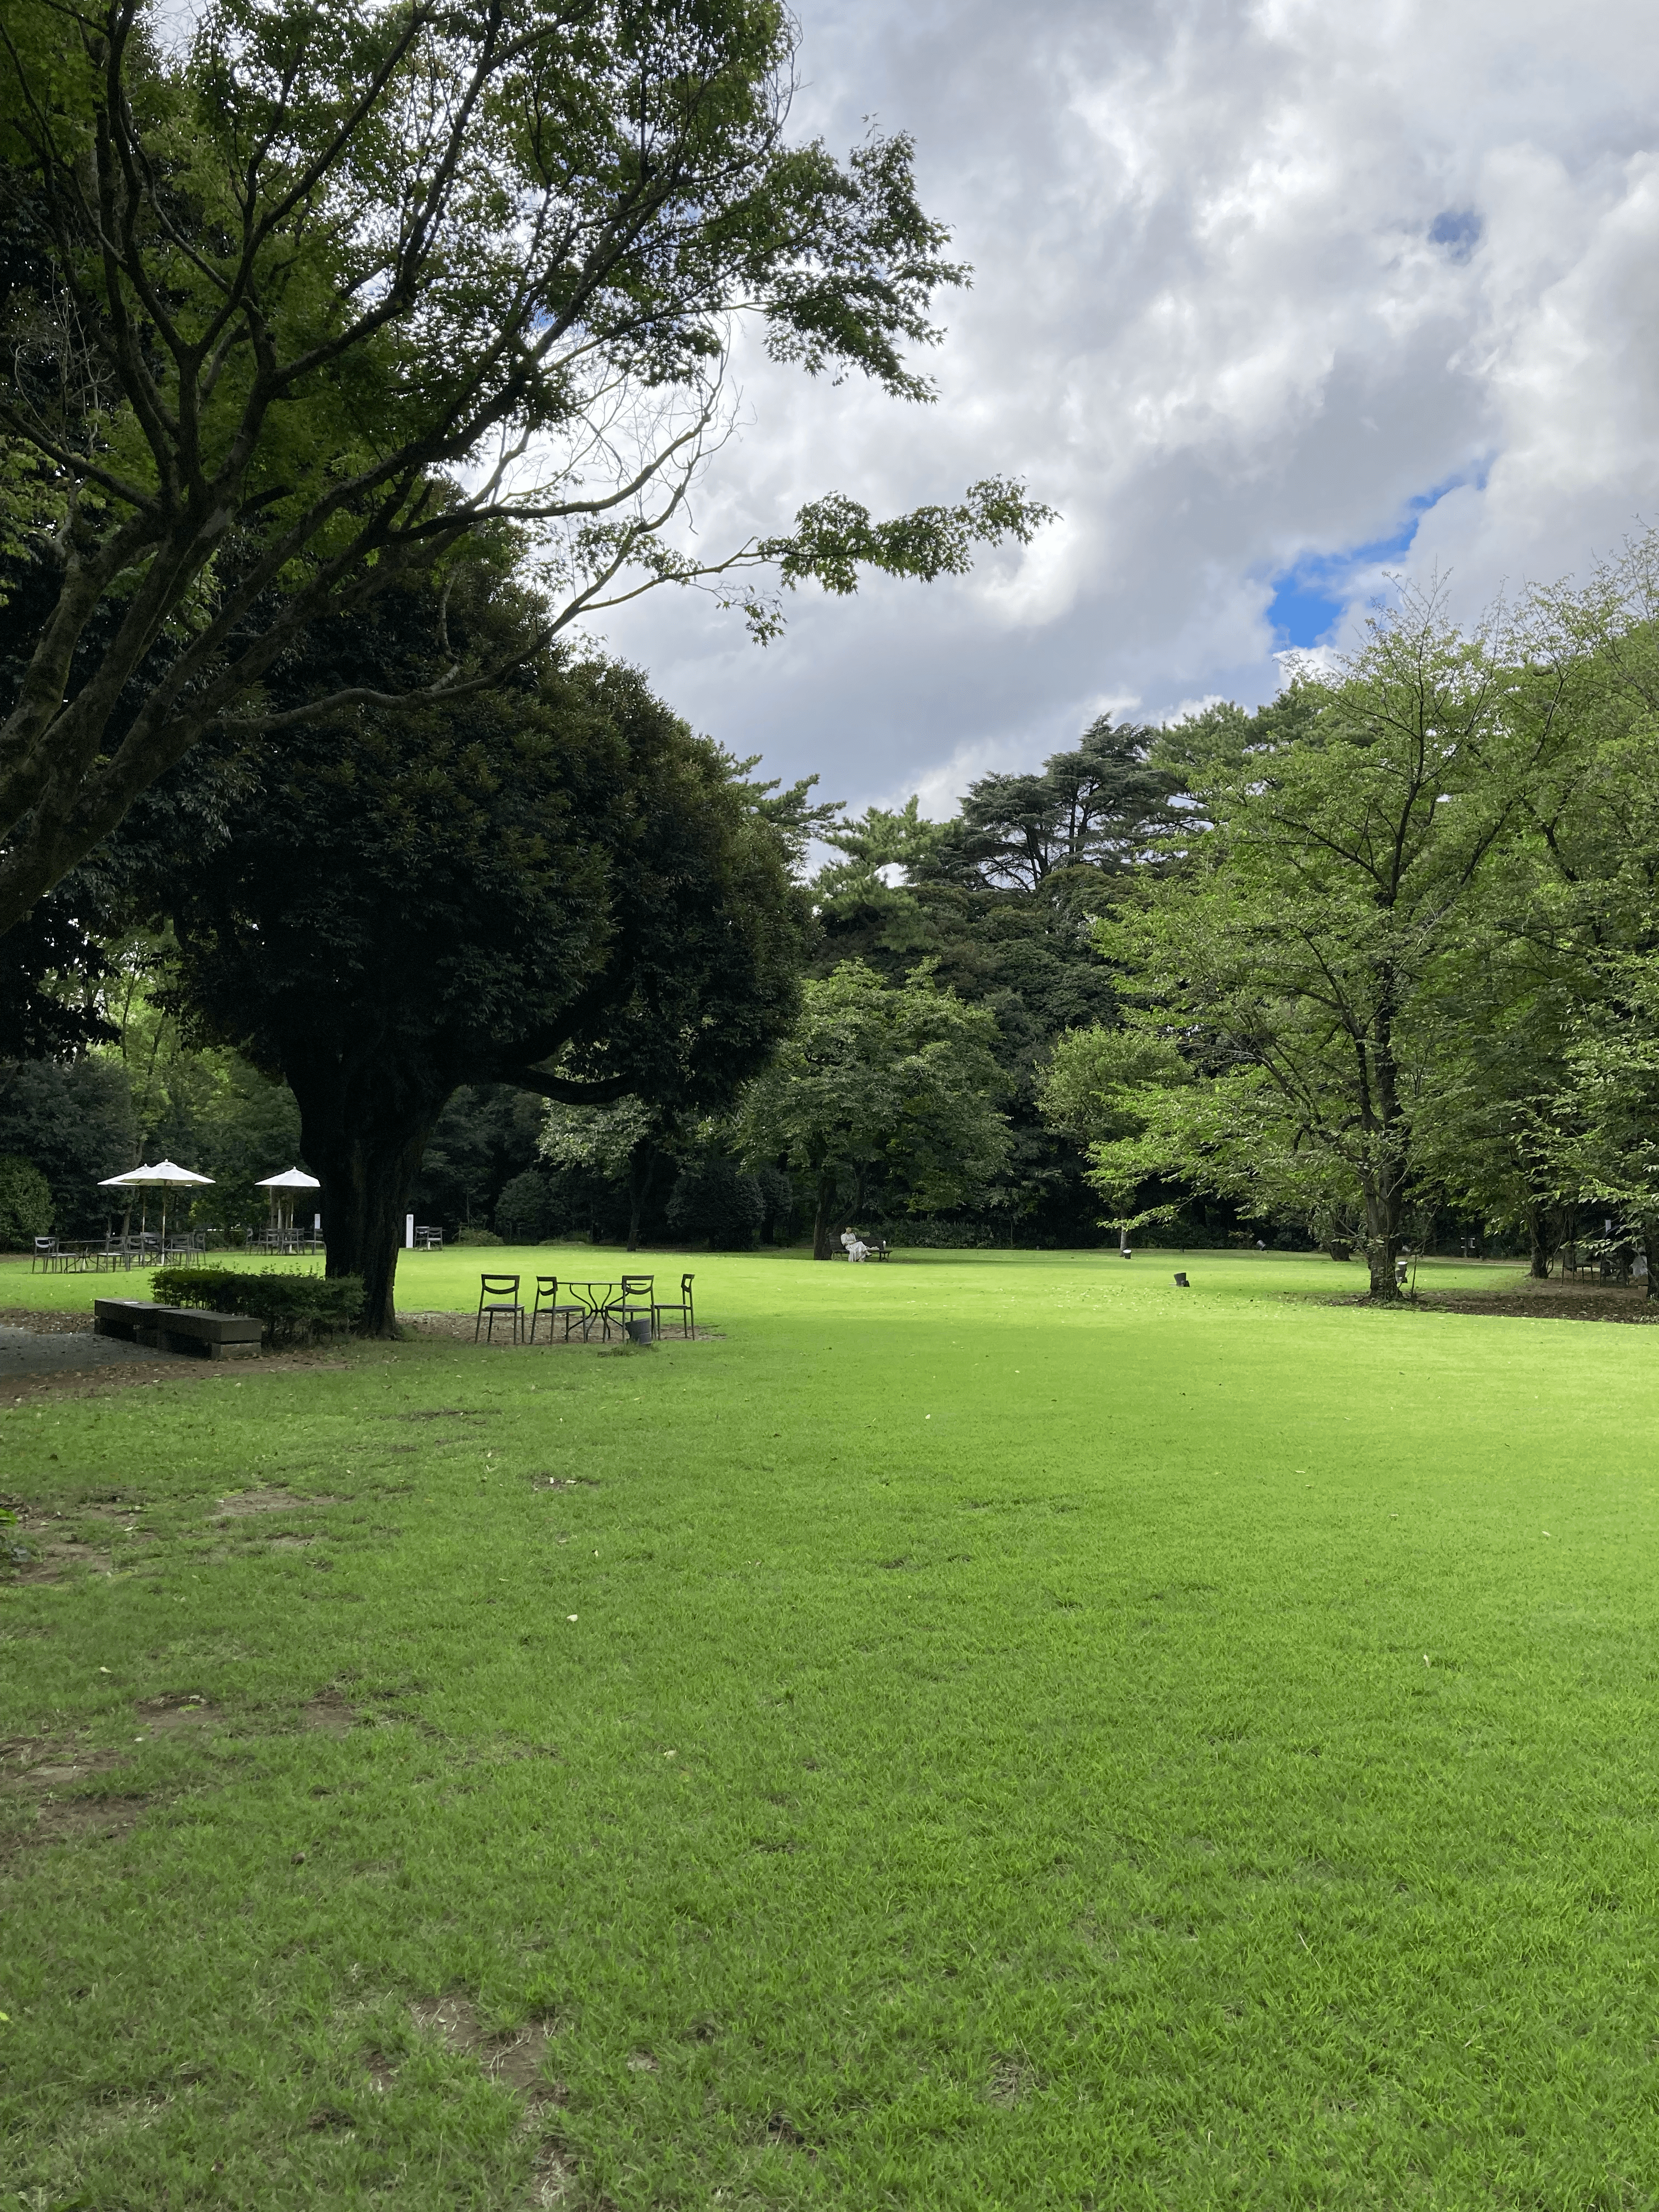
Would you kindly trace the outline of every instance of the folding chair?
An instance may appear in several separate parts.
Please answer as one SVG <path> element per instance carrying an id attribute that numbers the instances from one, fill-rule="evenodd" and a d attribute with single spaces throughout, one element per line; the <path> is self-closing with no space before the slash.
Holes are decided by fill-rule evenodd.
<path id="1" fill-rule="evenodd" d="M 651 1307 L 654 1334 L 657 1330 L 659 1316 L 665 1313 L 678 1313 L 682 1319 L 683 1334 L 689 1339 L 694 1333 L 693 1297 L 692 1293 L 693 1274 L 687 1273 L 681 1277 L 681 1294 L 678 1301 L 653 1302 Z"/>
<path id="2" fill-rule="evenodd" d="M 568 1342 L 572 1326 L 580 1323 L 586 1315 L 586 1309 L 576 1304 L 558 1304 L 558 1279 L 555 1275 L 539 1275 L 536 1276 L 536 1290 L 530 1321 L 529 1337 L 532 1343 L 535 1341 L 538 1319 L 545 1314 L 550 1320 L 550 1343 L 555 1324 L 562 1318 L 565 1339 Z"/>
<path id="3" fill-rule="evenodd" d="M 475 1343 L 487 1320 L 486 1340 L 493 1340 L 493 1324 L 496 1317 L 511 1316 L 515 1342 L 521 1340 L 526 1311 L 519 1299 L 520 1275 L 483 1275 L 477 1317 L 475 1322 Z"/>

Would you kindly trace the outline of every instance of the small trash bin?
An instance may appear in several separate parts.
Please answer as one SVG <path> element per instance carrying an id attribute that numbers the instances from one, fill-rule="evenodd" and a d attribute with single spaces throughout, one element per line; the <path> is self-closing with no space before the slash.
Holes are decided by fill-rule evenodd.
<path id="1" fill-rule="evenodd" d="M 646 1316 L 629 1318 L 625 1324 L 628 1339 L 635 1345 L 648 1346 L 653 1342 L 652 1317 Z"/>

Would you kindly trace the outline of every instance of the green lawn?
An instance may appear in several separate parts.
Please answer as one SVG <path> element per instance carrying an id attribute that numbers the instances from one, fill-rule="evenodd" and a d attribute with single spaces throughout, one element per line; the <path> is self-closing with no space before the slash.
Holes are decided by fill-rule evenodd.
<path id="1" fill-rule="evenodd" d="M 233 1365 L 81 1396 L 28 1395 L 0 1414 L 1 1487 L 109 1556 L 0 1591 L 0 1735 L 15 1740 L 0 1802 L 0 2185 L 32 2212 L 197 2207 L 1637 2207 L 1659 2204 L 1655 1338 L 1647 1329 L 1337 1308 L 1297 1297 L 1358 1288 L 1358 1270 L 1293 1257 L 931 1254 L 856 1269 L 786 1255 L 696 1258 L 700 1317 L 724 1338 L 613 1357 L 418 1342 L 353 1348 L 338 1365 Z M 619 1273 L 617 1254 L 406 1256 L 405 1306 L 471 1305 L 481 1263 Z M 111 1283 L 4 1270 L 0 1303 L 82 1303 Z M 227 1495 L 281 1489 L 307 1503 L 214 1522 Z"/>

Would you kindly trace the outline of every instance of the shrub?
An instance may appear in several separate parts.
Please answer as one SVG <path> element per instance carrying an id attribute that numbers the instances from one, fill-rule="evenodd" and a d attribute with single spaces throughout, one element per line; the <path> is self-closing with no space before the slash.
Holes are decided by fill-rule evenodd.
<path id="1" fill-rule="evenodd" d="M 152 1279 L 153 1295 L 158 1303 L 247 1316 L 261 1321 L 265 1340 L 276 1346 L 349 1328 L 362 1308 L 362 1280 L 357 1276 L 331 1278 L 270 1270 L 242 1273 L 210 1266 L 183 1266 L 156 1269 Z"/>
<path id="2" fill-rule="evenodd" d="M 502 1237 L 483 1227 L 468 1225 L 461 1228 L 451 1241 L 458 1246 L 489 1247 L 501 1247 L 506 1241 Z"/>
<path id="3" fill-rule="evenodd" d="M 667 1220 L 674 1235 L 688 1239 L 706 1237 L 711 1250 L 752 1249 L 766 1212 L 759 1183 L 730 1159 L 713 1156 L 690 1164 L 677 1179 L 667 1206 Z"/>
<path id="4" fill-rule="evenodd" d="M 12 1155 L 0 1158 L 0 1248 L 31 1249 L 35 1238 L 49 1233 L 54 1216 L 52 1191 L 45 1176 L 27 1159 Z"/>

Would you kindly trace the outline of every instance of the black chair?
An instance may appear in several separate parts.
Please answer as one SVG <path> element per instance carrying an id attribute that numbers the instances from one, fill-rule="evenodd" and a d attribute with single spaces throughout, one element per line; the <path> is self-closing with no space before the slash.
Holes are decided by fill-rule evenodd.
<path id="1" fill-rule="evenodd" d="M 629 1320 L 643 1318 L 652 1322 L 652 1334 L 655 1334 L 655 1307 L 653 1302 L 653 1276 L 625 1274 L 621 1278 L 620 1294 L 611 1308 L 612 1315 L 618 1322 L 625 1336 Z"/>
<path id="2" fill-rule="evenodd" d="M 654 1334 L 658 1331 L 659 1316 L 667 1313 L 678 1314 L 682 1318 L 683 1334 L 687 1339 L 693 1335 L 695 1327 L 692 1289 L 694 1276 L 688 1272 L 681 1277 L 681 1294 L 679 1301 L 653 1302 L 651 1309 Z"/>
<path id="3" fill-rule="evenodd" d="M 508 1316 L 512 1318 L 514 1342 L 521 1340 L 526 1311 L 519 1299 L 520 1275 L 483 1275 L 477 1317 L 475 1322 L 475 1343 L 482 1328 L 485 1328 L 486 1340 L 493 1340 L 494 1319 Z"/>
<path id="4" fill-rule="evenodd" d="M 556 1275 L 537 1275 L 536 1289 L 529 1327 L 529 1340 L 535 1342 L 537 1322 L 544 1314 L 550 1320 L 550 1342 L 556 1325 L 562 1319 L 564 1336 L 567 1342 L 573 1325 L 581 1323 L 586 1309 L 577 1304 L 558 1302 L 558 1279 Z"/>

